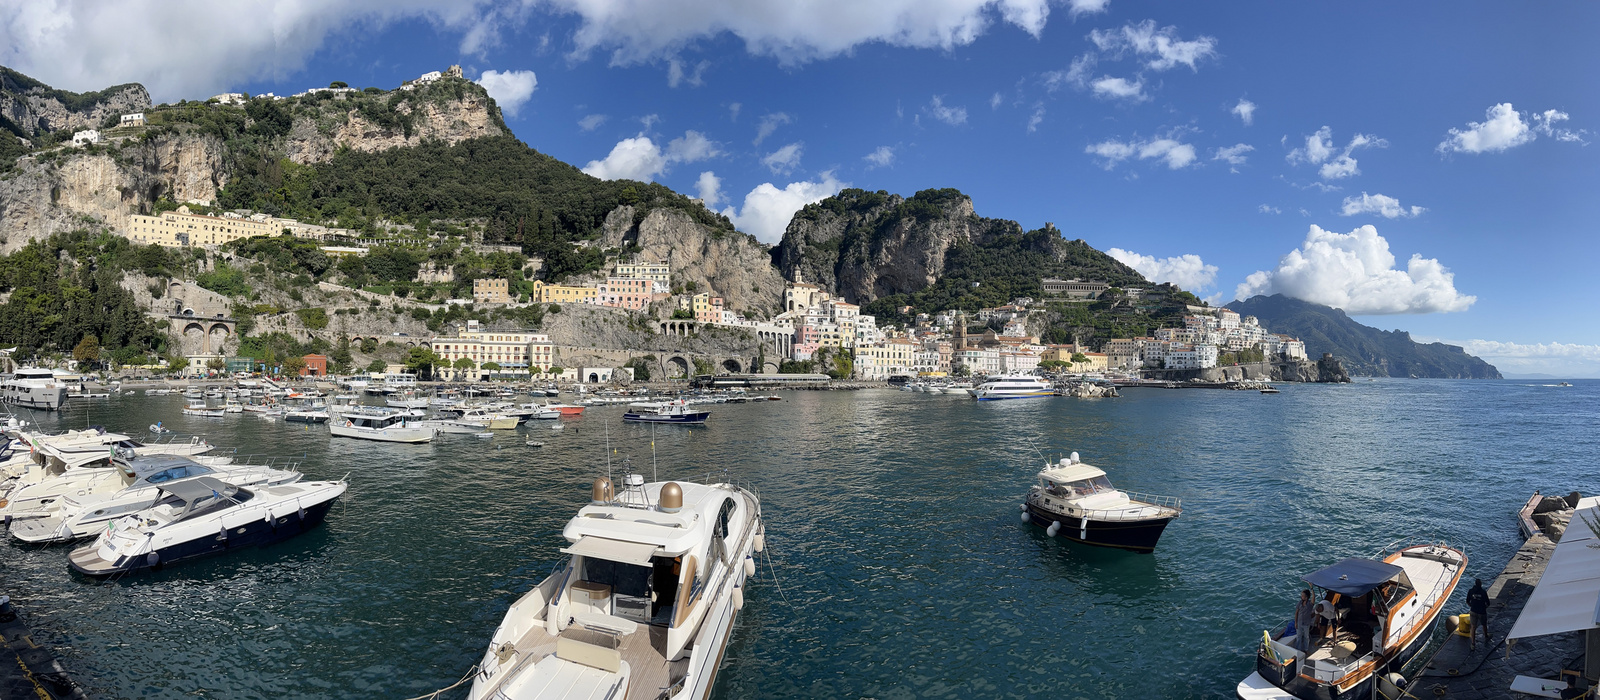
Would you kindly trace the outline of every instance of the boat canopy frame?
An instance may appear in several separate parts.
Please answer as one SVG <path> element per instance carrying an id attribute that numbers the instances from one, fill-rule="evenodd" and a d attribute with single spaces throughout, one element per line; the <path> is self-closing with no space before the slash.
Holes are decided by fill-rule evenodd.
<path id="1" fill-rule="evenodd" d="M 1353 557 L 1302 577 L 1303 581 L 1314 586 L 1352 597 L 1361 596 L 1391 581 L 1398 581 L 1409 587 L 1410 583 L 1402 567 L 1382 561 Z"/>

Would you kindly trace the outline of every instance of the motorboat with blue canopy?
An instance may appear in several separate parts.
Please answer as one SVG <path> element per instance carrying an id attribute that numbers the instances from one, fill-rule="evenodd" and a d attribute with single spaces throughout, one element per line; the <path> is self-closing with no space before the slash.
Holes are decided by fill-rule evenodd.
<path id="1" fill-rule="evenodd" d="M 1381 561 L 1359 558 L 1347 558 L 1336 564 L 1303 577 L 1305 583 L 1348 596 L 1361 596 L 1390 581 L 1399 581 L 1409 587 L 1410 583 L 1401 567 Z"/>

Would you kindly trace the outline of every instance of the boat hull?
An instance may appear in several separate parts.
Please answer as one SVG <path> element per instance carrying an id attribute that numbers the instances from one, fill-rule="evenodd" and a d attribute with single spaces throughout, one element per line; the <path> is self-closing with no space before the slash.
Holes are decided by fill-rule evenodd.
<path id="1" fill-rule="evenodd" d="M 1281 684 L 1265 677 L 1260 666 L 1262 662 L 1258 656 L 1258 670 L 1240 684 L 1235 695 L 1242 700 L 1265 700 L 1273 697 L 1302 700 L 1366 700 L 1374 696 L 1373 685 L 1377 679 L 1393 672 L 1398 672 L 1419 653 L 1424 649 L 1433 636 L 1438 620 L 1437 612 L 1403 649 L 1378 666 L 1374 673 L 1370 673 L 1360 681 L 1342 690 L 1330 683 L 1317 683 L 1299 675 L 1298 663 L 1291 663 L 1286 668 L 1292 669 L 1286 675 L 1293 675 Z M 1276 696 L 1267 693 L 1278 692 Z"/>
<path id="2" fill-rule="evenodd" d="M 212 532 L 198 538 L 154 550 L 154 558 L 148 555 L 126 557 L 120 562 L 107 562 L 98 555 L 99 541 L 92 541 L 72 551 L 69 555 L 69 563 L 72 569 L 87 576 L 102 577 L 133 572 L 143 569 L 159 567 L 239 549 L 273 544 L 302 533 L 322 523 L 337 497 L 307 508 L 302 518 L 297 511 L 277 517 L 271 522 L 259 520 L 228 530 L 226 539 Z"/>
<path id="3" fill-rule="evenodd" d="M 68 393 L 61 387 L 28 387 L 26 391 L 10 386 L 0 388 L 0 402 L 11 405 L 31 409 L 53 411 L 59 410 L 65 402 Z"/>
<path id="4" fill-rule="evenodd" d="M 1049 511 L 1029 503 L 1027 509 L 1031 524 L 1047 529 L 1054 523 L 1060 522 L 1058 537 L 1086 544 L 1127 550 L 1145 554 L 1153 553 L 1165 528 L 1175 517 L 1154 518 L 1141 520 L 1109 521 L 1079 518 Z"/>
<path id="5" fill-rule="evenodd" d="M 659 415 L 651 413 L 637 413 L 629 412 L 624 414 L 623 421 L 635 422 L 679 424 L 705 424 L 710 414 L 709 412 L 690 412 L 679 415 Z"/>
<path id="6" fill-rule="evenodd" d="M 365 429 L 350 427 L 341 424 L 329 423 L 330 434 L 337 437 L 344 437 L 374 441 L 416 444 L 430 442 L 434 436 L 434 431 L 429 429 L 404 427 L 400 428 Z"/>
<path id="7" fill-rule="evenodd" d="M 1012 393 L 1010 392 L 991 392 L 976 390 L 972 392 L 973 398 L 980 401 L 987 401 L 1013 399 L 1036 398 L 1050 397 L 1055 395 L 1053 391 L 1036 391 Z"/>

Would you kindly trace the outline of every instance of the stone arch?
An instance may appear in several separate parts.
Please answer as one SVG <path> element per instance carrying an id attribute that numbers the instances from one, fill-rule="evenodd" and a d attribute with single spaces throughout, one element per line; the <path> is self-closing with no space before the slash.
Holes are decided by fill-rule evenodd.
<path id="1" fill-rule="evenodd" d="M 768 359 L 762 366 L 762 374 L 778 374 L 780 367 L 778 362 L 774 360 Z"/>
<path id="2" fill-rule="evenodd" d="M 176 281 L 171 281 L 167 286 L 167 295 L 171 298 L 176 298 L 182 295 L 184 291 L 184 287 L 183 283 Z"/>
<path id="3" fill-rule="evenodd" d="M 206 332 L 208 342 L 210 347 L 220 351 L 232 333 L 232 330 L 227 323 L 213 323 Z"/>
<path id="4" fill-rule="evenodd" d="M 692 364 L 685 358 L 681 356 L 672 356 L 667 358 L 664 364 L 665 375 L 670 379 L 687 378 L 690 374 Z"/>
<path id="5" fill-rule="evenodd" d="M 721 368 L 731 374 L 738 374 L 742 373 L 742 367 L 738 359 L 734 358 L 727 358 L 721 364 Z"/>
<path id="6" fill-rule="evenodd" d="M 598 373 L 590 372 L 587 378 L 588 383 L 596 383 L 600 382 Z"/>

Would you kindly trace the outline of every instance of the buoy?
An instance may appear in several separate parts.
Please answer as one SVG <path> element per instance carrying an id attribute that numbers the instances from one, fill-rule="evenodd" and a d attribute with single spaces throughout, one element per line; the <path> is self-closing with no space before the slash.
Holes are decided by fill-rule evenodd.
<path id="1" fill-rule="evenodd" d="M 737 611 L 741 611 L 744 606 L 744 598 L 742 588 L 738 586 L 735 586 L 732 597 L 734 609 Z"/>
<path id="2" fill-rule="evenodd" d="M 1055 537 L 1061 529 L 1060 521 L 1054 521 L 1047 529 L 1046 534 L 1051 537 Z"/>
<path id="3" fill-rule="evenodd" d="M 754 552 L 760 553 L 764 551 L 764 533 L 758 533 L 755 538 L 754 545 Z"/>
<path id="4" fill-rule="evenodd" d="M 744 567 L 746 576 L 752 576 L 755 572 L 755 563 L 752 557 L 747 556 L 744 561 Z"/>
<path id="5" fill-rule="evenodd" d="M 1030 521 L 1030 515 L 1025 511 L 1020 514 L 1020 518 L 1021 522 L 1026 523 Z"/>

